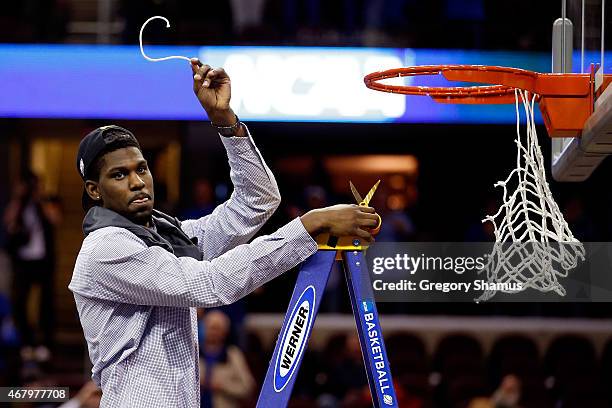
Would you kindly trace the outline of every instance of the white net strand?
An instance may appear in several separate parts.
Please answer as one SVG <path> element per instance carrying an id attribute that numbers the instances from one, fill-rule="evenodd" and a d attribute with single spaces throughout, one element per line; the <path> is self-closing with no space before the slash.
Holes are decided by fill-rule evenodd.
<path id="1" fill-rule="evenodd" d="M 517 149 L 516 167 L 504 181 L 497 182 L 494 186 L 503 188 L 503 203 L 495 215 L 487 215 L 483 222 L 491 222 L 495 230 L 495 244 L 486 264 L 481 273 L 486 272 L 488 287 L 476 301 L 487 301 L 499 291 L 506 293 L 516 293 L 527 288 L 531 288 L 544 292 L 553 291 L 563 297 L 566 293 L 558 278 L 566 277 L 568 272 L 576 267 L 579 261 L 584 259 L 585 251 L 583 246 L 573 235 L 558 206 L 551 193 L 546 177 L 544 161 L 538 141 L 534 116 L 534 107 L 536 95 L 531 95 L 527 91 L 515 90 L 516 125 L 517 135 L 515 142 Z M 523 143 L 520 127 L 519 93 L 523 104 L 526 116 L 526 137 Z M 522 290 L 512 289 L 515 283 L 522 283 Z"/>
<path id="2" fill-rule="evenodd" d="M 162 16 L 153 16 L 146 20 L 143 24 L 140 30 L 139 35 L 139 40 L 140 50 L 143 57 L 147 60 L 151 62 L 158 62 L 165 61 L 173 59 L 178 59 L 185 60 L 190 62 L 191 60 L 190 58 L 183 56 L 170 56 L 158 58 L 152 58 L 146 55 L 144 51 L 143 42 L 143 32 L 146 25 L 153 20 L 158 19 L 163 19 L 166 23 L 166 28 L 170 28 L 170 22 L 166 17 Z"/>

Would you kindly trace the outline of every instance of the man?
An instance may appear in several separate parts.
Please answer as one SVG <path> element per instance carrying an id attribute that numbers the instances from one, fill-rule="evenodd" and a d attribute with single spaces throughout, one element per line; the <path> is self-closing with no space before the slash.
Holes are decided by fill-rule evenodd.
<path id="1" fill-rule="evenodd" d="M 34 360 L 44 362 L 50 359 L 50 349 L 53 344 L 53 330 L 54 318 L 53 295 L 55 264 L 54 249 L 54 229 L 61 221 L 61 210 L 56 200 L 43 199 L 38 177 L 30 171 L 26 171 L 17 185 L 4 214 L 4 221 L 8 234 L 8 251 L 11 257 L 13 270 L 13 297 L 15 321 L 22 343 L 21 356 L 24 361 Z M 37 284 L 40 288 L 41 298 L 37 322 L 33 327 L 30 323 L 27 314 L 27 307 L 32 298 L 33 289 Z"/>
<path id="2" fill-rule="evenodd" d="M 96 129 L 84 138 L 79 148 L 77 168 L 85 183 L 84 206 L 90 207 L 83 224 L 85 236 L 69 287 L 73 292 L 93 365 L 92 378 L 103 390 L 101 407 L 197 407 L 199 402 L 198 355 L 195 307 L 211 307 L 234 302 L 261 285 L 302 262 L 316 251 L 315 235 L 325 231 L 337 236 L 356 235 L 367 241 L 373 239 L 367 229 L 376 226 L 374 208 L 343 205 L 314 210 L 290 222 L 271 235 L 259 237 L 246 245 L 279 205 L 280 197 L 274 176 L 264 162 L 247 130 L 230 108 L 231 82 L 224 69 L 213 69 L 194 58 L 191 62 L 194 91 L 212 123 L 217 128 L 228 155 L 234 190 L 229 200 L 201 219 L 181 222 L 154 209 L 154 189 L 152 176 L 135 137 L 127 130 L 114 126 Z"/>
<path id="3" fill-rule="evenodd" d="M 200 341 L 200 378 L 201 400 L 200 408 L 239 408 L 247 403 L 255 386 L 255 382 L 242 350 L 228 342 L 228 336 L 230 332 L 230 319 L 222 310 L 214 309 L 206 312 L 202 318 L 205 329 L 205 336 Z"/>

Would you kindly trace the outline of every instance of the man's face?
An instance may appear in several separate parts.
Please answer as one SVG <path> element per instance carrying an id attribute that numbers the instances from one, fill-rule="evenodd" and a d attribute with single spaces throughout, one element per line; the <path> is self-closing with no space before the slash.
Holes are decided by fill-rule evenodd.
<path id="1" fill-rule="evenodd" d="M 98 183 L 92 183 L 88 189 L 88 193 L 95 198 L 96 193 L 100 196 L 103 207 L 114 211 L 129 219 L 136 224 L 148 226 L 150 221 L 154 203 L 154 192 L 153 179 L 147 163 L 139 149 L 135 147 L 128 147 L 119 149 L 104 155 Z"/>

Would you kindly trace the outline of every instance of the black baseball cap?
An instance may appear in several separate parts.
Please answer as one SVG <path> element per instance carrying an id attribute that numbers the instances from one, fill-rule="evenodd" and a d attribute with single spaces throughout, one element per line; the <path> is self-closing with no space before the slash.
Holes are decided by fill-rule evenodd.
<path id="1" fill-rule="evenodd" d="M 76 160 L 76 167 L 79 174 L 84 181 L 88 180 L 88 173 L 92 164 L 100 155 L 108 153 L 114 150 L 113 145 L 117 146 L 120 142 L 122 147 L 129 146 L 133 146 L 141 150 L 140 145 L 132 132 L 124 128 L 114 125 L 100 127 L 87 134 L 80 143 Z M 92 201 L 84 188 L 82 199 L 83 209 L 91 207 Z"/>

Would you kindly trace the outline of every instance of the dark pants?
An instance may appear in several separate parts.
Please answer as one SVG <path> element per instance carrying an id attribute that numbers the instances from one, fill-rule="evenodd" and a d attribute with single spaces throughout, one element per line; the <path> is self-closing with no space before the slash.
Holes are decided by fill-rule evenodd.
<path id="1" fill-rule="evenodd" d="M 15 323 L 20 336 L 21 345 L 33 345 L 40 342 L 45 345 L 51 346 L 53 339 L 54 318 L 53 295 L 53 277 L 54 267 L 53 262 L 48 260 L 34 261 L 26 261 L 13 259 L 13 302 Z M 36 327 L 33 327 L 29 324 L 27 316 L 27 307 L 31 294 L 32 287 L 37 284 L 40 286 L 40 305 L 39 314 L 36 321 Z M 39 329 L 41 333 L 41 338 L 36 334 Z"/>

